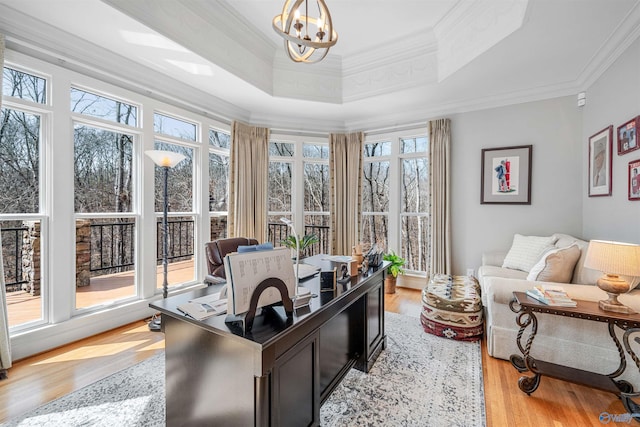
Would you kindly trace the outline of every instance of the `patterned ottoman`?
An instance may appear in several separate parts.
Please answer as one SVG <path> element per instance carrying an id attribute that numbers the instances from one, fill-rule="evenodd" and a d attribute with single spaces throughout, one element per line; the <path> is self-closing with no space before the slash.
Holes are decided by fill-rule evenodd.
<path id="1" fill-rule="evenodd" d="M 422 298 L 423 306 L 421 314 L 421 322 L 425 332 L 455 340 L 470 341 L 475 341 L 481 338 L 483 331 L 483 312 L 480 294 L 480 287 L 476 278 L 464 276 L 453 276 L 437 274 L 432 277 L 427 286 L 422 292 Z"/>

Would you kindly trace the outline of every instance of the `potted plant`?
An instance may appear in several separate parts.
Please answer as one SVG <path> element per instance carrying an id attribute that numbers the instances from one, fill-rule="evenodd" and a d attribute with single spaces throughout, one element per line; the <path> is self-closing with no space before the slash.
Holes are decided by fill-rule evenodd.
<path id="1" fill-rule="evenodd" d="M 390 294 L 395 293 L 397 276 L 400 274 L 404 274 L 404 270 L 403 268 L 406 262 L 406 260 L 398 255 L 393 251 L 383 256 L 383 260 L 391 263 L 387 268 L 387 275 L 385 279 L 385 293 Z"/>
<path id="2" fill-rule="evenodd" d="M 306 235 L 302 236 L 303 237 L 298 236 L 299 240 L 299 249 L 301 254 L 304 254 L 305 250 L 314 244 L 319 242 L 319 237 L 314 233 Z M 296 249 L 296 239 L 295 235 L 291 234 L 285 240 L 281 241 L 282 245 L 295 251 Z"/>

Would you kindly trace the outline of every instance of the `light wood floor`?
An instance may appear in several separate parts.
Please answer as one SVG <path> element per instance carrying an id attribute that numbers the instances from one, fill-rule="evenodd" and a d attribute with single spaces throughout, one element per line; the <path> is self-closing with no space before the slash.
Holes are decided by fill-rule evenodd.
<path id="1" fill-rule="evenodd" d="M 51 351 L 16 362 L 9 372 L 9 379 L 0 382 L 0 423 L 52 400 L 85 386 L 145 359 L 161 351 L 164 347 L 164 338 L 162 333 L 149 332 L 145 322 L 141 321 Z M 487 426 L 536 426 L 602 426 L 599 417 L 601 413 L 620 414 L 626 413 L 620 400 L 611 394 L 548 378 L 543 378 L 539 389 L 529 397 L 518 389 L 517 382 L 520 375 L 509 362 L 488 357 L 483 343 L 483 368 L 487 422 Z M 420 310 L 420 291 L 398 288 L 396 294 L 386 296 L 386 310 L 418 317 Z"/>

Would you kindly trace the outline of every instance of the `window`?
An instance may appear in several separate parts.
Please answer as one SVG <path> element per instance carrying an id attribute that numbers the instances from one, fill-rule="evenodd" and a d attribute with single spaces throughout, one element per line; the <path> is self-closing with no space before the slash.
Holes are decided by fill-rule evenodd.
<path id="1" fill-rule="evenodd" d="M 46 79 L 8 67 L 4 67 L 3 72 L 3 95 L 13 97 L 30 101 L 41 104 L 46 104 Z"/>
<path id="2" fill-rule="evenodd" d="M 295 153 L 295 143 L 271 141 L 269 145 L 268 197 L 268 227 L 270 239 L 275 245 L 279 245 L 291 233 L 287 225 L 281 221 L 282 216 L 292 220 L 294 210 L 293 203 L 293 182 L 295 163 L 294 155 Z"/>
<path id="3" fill-rule="evenodd" d="M 105 97 L 75 88 L 71 88 L 71 111 L 85 115 L 132 126 L 137 126 L 137 118 L 138 110 L 135 106 L 113 99 Z"/>
<path id="4" fill-rule="evenodd" d="M 0 176 L 0 183 L 2 190 L 0 194 L 0 213 L 38 213 L 40 209 L 39 195 L 40 183 L 40 115 L 30 113 L 16 109 L 3 108 L 1 112 L 0 152 L 3 164 Z"/>
<path id="5" fill-rule="evenodd" d="M 362 251 L 368 251 L 374 244 L 378 247 L 386 250 L 388 246 L 389 197 L 390 163 L 390 153 L 391 141 L 382 141 L 365 144 L 364 149 L 363 177 L 362 196 L 363 200 L 362 207 L 362 242 L 365 243 Z"/>
<path id="6" fill-rule="evenodd" d="M 82 309 L 136 296 L 135 275 L 136 219 L 132 214 L 134 210 L 134 180 L 133 169 L 134 135 L 118 132 L 84 124 L 75 124 L 74 129 L 74 193 L 76 217 L 76 308 Z M 105 293 L 105 298 L 100 297 L 97 291 L 117 287 L 119 292 Z"/>
<path id="7" fill-rule="evenodd" d="M 392 134 L 379 139 L 368 138 L 364 145 L 362 223 L 361 238 L 365 251 L 374 244 L 386 251 L 394 250 L 407 260 L 405 268 L 408 272 L 426 272 L 428 224 L 428 163 L 427 154 L 428 140 L 425 136 L 407 137 Z"/>
<path id="8" fill-rule="evenodd" d="M 155 149 L 176 152 L 184 155 L 185 159 L 169 170 L 167 183 L 168 199 L 168 282 L 171 287 L 195 280 L 195 265 L 194 261 L 195 249 L 194 241 L 195 237 L 195 221 L 193 184 L 194 180 L 194 162 L 195 148 L 185 145 L 174 139 L 163 138 L 156 135 Z M 157 213 L 157 289 L 162 288 L 163 280 L 162 258 L 163 254 L 163 242 L 162 213 L 164 209 L 164 199 L 163 195 L 164 179 L 162 168 L 155 166 L 155 209 Z"/>
<path id="9" fill-rule="evenodd" d="M 197 125 L 184 120 L 157 113 L 154 113 L 154 132 L 190 141 L 196 141 L 197 131 Z"/>
<path id="10" fill-rule="evenodd" d="M 312 250 L 316 252 L 330 253 L 329 230 L 330 225 L 329 166 L 329 148 L 328 144 L 315 144 L 305 143 L 303 146 L 303 154 L 304 160 L 303 164 L 304 176 L 304 223 L 305 227 L 304 234 L 314 234 L 318 236 L 320 240 L 319 247 Z"/>
<path id="11" fill-rule="evenodd" d="M 425 137 L 419 138 L 401 139 L 401 152 L 400 157 L 402 162 L 401 175 L 401 211 L 400 215 L 402 227 L 401 232 L 401 247 L 402 257 L 406 259 L 406 269 L 412 271 L 426 271 L 427 253 L 426 254 L 428 230 L 428 179 L 429 175 L 426 155 L 427 141 Z"/>
<path id="12" fill-rule="evenodd" d="M 229 164 L 230 134 L 222 131 L 211 129 L 209 132 L 209 195 L 210 241 L 227 237 L 227 224 L 228 202 Z"/>
<path id="13" fill-rule="evenodd" d="M 325 138 L 302 138 L 295 136 L 282 136 L 273 138 L 269 146 L 269 180 L 268 184 L 269 204 L 268 226 L 269 240 L 277 246 L 293 232 L 287 225 L 280 220 L 284 217 L 294 221 L 297 234 L 302 235 L 316 234 L 320 242 L 311 246 L 304 256 L 330 252 L 329 231 L 329 172 L 328 168 L 329 148 Z"/>
<path id="14" fill-rule="evenodd" d="M 41 261 L 46 254 L 46 234 L 43 226 L 47 219 L 42 210 L 43 204 L 41 165 L 43 156 L 42 119 L 40 114 L 16 107 L 8 106 L 0 111 L 0 156 L 2 163 L 0 170 L 0 220 L 2 235 L 3 264 L 8 313 L 8 324 L 12 331 L 26 328 L 30 325 L 44 321 L 43 298 L 46 294 L 46 285 L 42 282 L 44 265 Z M 33 88 L 38 86 L 39 78 L 19 73 L 21 78 L 11 83 L 21 87 L 15 91 L 12 86 L 7 94 L 25 92 L 27 87 Z M 6 79 L 3 86 L 7 89 Z M 28 77 L 33 78 L 28 83 Z"/>

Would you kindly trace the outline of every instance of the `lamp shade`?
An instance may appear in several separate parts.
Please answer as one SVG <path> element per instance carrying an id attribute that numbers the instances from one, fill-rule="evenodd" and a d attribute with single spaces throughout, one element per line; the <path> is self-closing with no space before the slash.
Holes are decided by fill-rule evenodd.
<path id="1" fill-rule="evenodd" d="M 172 168 L 186 158 L 183 154 L 178 153 L 169 151 L 159 150 L 149 150 L 144 152 L 148 156 L 153 160 L 156 165 L 163 167 L 167 167 Z"/>
<path id="2" fill-rule="evenodd" d="M 611 274 L 627 276 L 640 276 L 640 245 L 626 243 L 597 240 L 591 240 L 588 247 L 584 265 L 585 267 L 601 271 L 606 274 Z"/>

